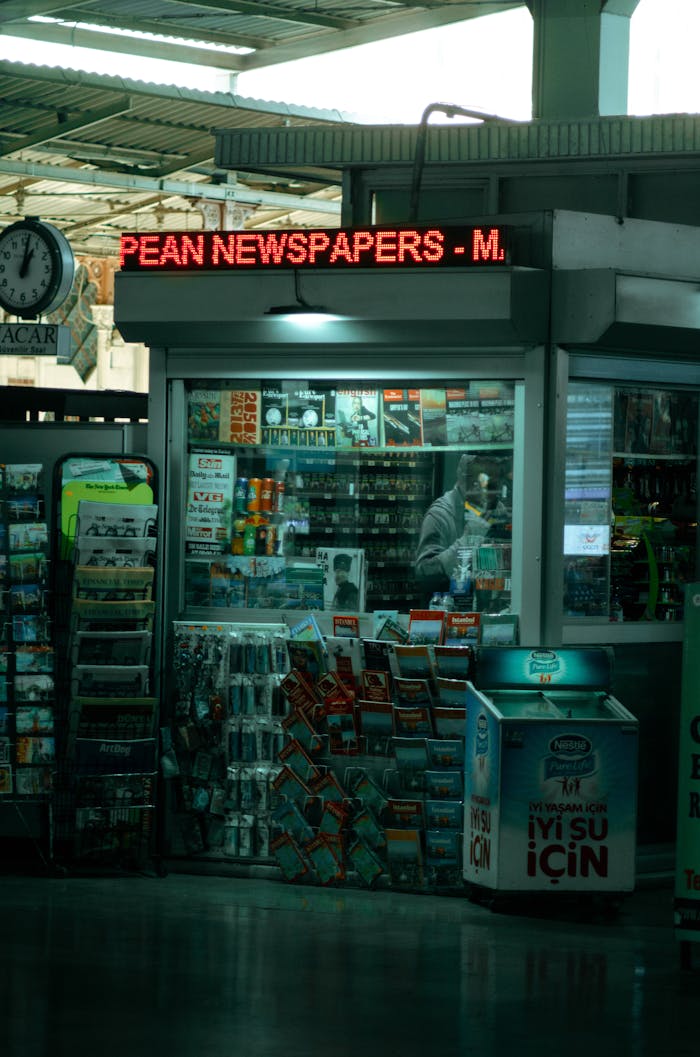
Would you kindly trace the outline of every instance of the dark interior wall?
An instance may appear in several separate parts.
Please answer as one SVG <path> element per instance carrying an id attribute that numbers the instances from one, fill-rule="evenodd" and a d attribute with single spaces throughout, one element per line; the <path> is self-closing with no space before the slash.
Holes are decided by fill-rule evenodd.
<path id="1" fill-rule="evenodd" d="M 604 168 L 595 164 L 586 172 L 587 159 L 581 159 L 577 165 L 539 163 L 537 167 L 507 163 L 492 167 L 488 173 L 480 166 L 462 170 L 451 169 L 439 188 L 429 168 L 425 173 L 419 201 L 419 220 L 458 223 L 471 216 L 524 213 L 561 209 L 700 226 L 700 165 L 673 170 L 668 163 L 654 171 L 636 171 L 628 165 L 618 167 L 613 160 Z M 353 223 L 399 222 L 408 220 L 410 174 L 404 170 L 392 170 L 391 180 L 368 171 L 357 177 L 367 193 L 356 197 L 358 202 L 373 202 L 373 217 L 366 217 L 359 209 Z"/>
<path id="2" fill-rule="evenodd" d="M 658 644 L 618 645 L 614 646 L 614 668 L 613 695 L 639 720 L 638 840 L 640 844 L 663 844 L 675 842 L 677 803 L 677 768 L 681 695 L 682 643 Z"/>

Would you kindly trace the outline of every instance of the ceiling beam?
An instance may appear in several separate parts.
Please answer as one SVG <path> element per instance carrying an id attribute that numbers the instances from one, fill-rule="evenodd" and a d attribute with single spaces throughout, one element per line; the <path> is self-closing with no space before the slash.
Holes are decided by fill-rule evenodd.
<path id="1" fill-rule="evenodd" d="M 72 118 L 62 120 L 58 113 L 53 120 L 48 121 L 30 134 L 19 138 L 9 138 L 4 140 L 0 135 L 0 155 L 6 154 L 33 147 L 51 140 L 60 139 L 61 136 L 88 128 L 103 121 L 128 112 L 131 108 L 131 100 L 127 97 L 123 97 L 110 105 L 91 111 L 85 111 Z"/>
<path id="2" fill-rule="evenodd" d="M 109 30 L 85 29 L 70 24 L 37 22 L 11 23 L 0 25 L 0 34 L 78 47 L 91 48 L 113 53 L 194 64 L 236 72 L 240 70 L 240 61 L 243 56 L 188 44 L 160 41 L 113 33 Z"/>
<path id="3" fill-rule="evenodd" d="M 349 29 L 362 24 L 359 20 L 338 17 L 318 11 L 290 8 L 253 0 L 196 0 L 196 6 L 208 8 L 231 15 L 242 15 L 274 19 L 299 24 L 342 30 Z M 192 0 L 170 0 L 174 3 L 192 6 Z"/>
<path id="4" fill-rule="evenodd" d="M 401 36 L 492 14 L 523 7 L 525 0 L 480 0 L 476 3 L 468 2 L 445 4 L 404 15 L 393 15 L 369 21 L 354 29 L 308 37 L 300 42 L 276 45 L 265 50 L 241 56 L 238 68 L 240 72 L 256 69 Z"/>
<path id="5" fill-rule="evenodd" d="M 210 29 L 202 29 L 193 21 L 191 28 L 175 17 L 149 18 L 141 18 L 110 14 L 100 11 L 91 14 L 84 19 L 85 23 L 104 27 L 108 29 L 121 29 L 129 32 L 150 33 L 181 40 L 186 43 L 208 43 L 231 47 L 247 48 L 254 50 L 268 47 L 270 42 L 266 38 Z M 64 22 L 84 21 L 66 9 L 64 0 L 63 8 L 53 13 L 53 17 Z"/>
<path id="6" fill-rule="evenodd" d="M 340 215 L 340 203 L 330 203 L 308 196 L 291 195 L 278 192 L 254 191 L 236 184 L 217 184 L 160 179 L 144 176 L 40 164 L 0 158 L 0 172 L 42 180 L 52 180 L 67 184 L 73 183 L 98 187 L 112 187 L 127 191 L 179 196 L 185 198 L 235 202 L 297 211 L 330 213 Z"/>
<path id="7" fill-rule="evenodd" d="M 0 5 L 0 23 L 25 20 L 35 16 L 50 16 L 57 10 L 69 6 L 76 9 L 86 5 L 90 0 L 77 0 L 73 3 L 67 4 L 66 0 L 62 3 L 57 0 L 5 0 Z"/>

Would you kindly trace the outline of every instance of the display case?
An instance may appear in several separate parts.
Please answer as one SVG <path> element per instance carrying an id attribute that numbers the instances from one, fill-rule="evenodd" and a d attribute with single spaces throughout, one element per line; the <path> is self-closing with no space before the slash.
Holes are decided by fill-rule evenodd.
<path id="1" fill-rule="evenodd" d="M 184 607 L 371 612 L 378 609 L 408 610 L 428 604 L 434 593 L 458 599 L 460 608 L 504 611 L 512 609 L 511 540 L 513 509 L 513 456 L 516 420 L 516 383 L 472 380 L 448 387 L 393 389 L 368 384 L 349 389 L 290 380 L 262 381 L 257 384 L 194 379 L 187 387 L 186 508 L 184 522 Z M 425 514 L 442 493 L 452 493 L 463 466 L 462 492 L 451 500 L 458 504 L 441 534 L 450 533 L 444 547 L 463 539 L 461 574 L 456 550 L 450 566 L 419 567 Z"/>
<path id="2" fill-rule="evenodd" d="M 593 618 L 634 622 L 649 621 L 672 622 L 682 619 L 684 585 L 695 577 L 697 566 L 697 460 L 698 394 L 680 389 L 638 388 L 571 382 L 568 403 L 564 546 L 564 611 L 567 618 Z"/>

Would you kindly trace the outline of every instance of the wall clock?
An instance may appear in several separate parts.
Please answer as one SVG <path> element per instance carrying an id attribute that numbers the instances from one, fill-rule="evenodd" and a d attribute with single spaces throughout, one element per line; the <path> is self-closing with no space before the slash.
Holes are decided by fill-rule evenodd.
<path id="1" fill-rule="evenodd" d="M 52 225 L 34 218 L 26 218 L 7 227 L 0 234 L 0 305 L 9 312 L 24 318 L 34 318 L 41 313 L 53 311 L 67 297 L 73 281 L 75 266 L 73 251 L 65 236 Z"/>

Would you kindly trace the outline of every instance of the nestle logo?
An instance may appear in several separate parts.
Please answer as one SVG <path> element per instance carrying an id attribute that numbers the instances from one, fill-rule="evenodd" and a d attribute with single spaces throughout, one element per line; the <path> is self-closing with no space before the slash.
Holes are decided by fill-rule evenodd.
<path id="1" fill-rule="evenodd" d="M 551 754 L 560 756 L 584 756 L 591 752 L 592 746 L 591 740 L 582 735 L 573 734 L 571 735 L 559 736 L 552 739 L 549 746 Z"/>

